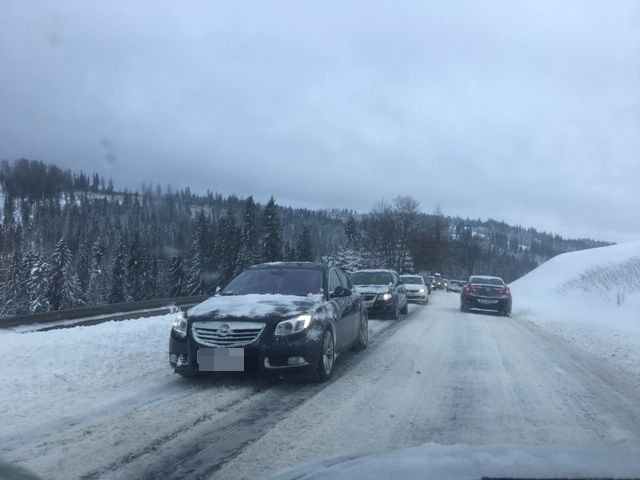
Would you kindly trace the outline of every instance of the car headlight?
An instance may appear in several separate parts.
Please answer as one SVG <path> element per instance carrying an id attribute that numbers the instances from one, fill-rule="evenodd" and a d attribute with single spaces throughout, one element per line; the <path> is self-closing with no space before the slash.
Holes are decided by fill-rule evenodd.
<path id="1" fill-rule="evenodd" d="M 390 293 L 385 293 L 380 296 L 380 298 L 384 301 L 388 301 L 392 299 L 392 294 Z"/>
<path id="2" fill-rule="evenodd" d="M 423 288 L 419 288 L 418 292 L 420 293 L 424 293 L 425 291 L 425 289 Z"/>
<path id="3" fill-rule="evenodd" d="M 187 320 L 183 312 L 179 312 L 175 319 L 172 327 L 175 332 L 182 337 L 186 337 L 187 333 Z"/>
<path id="4" fill-rule="evenodd" d="M 274 334 L 278 336 L 288 335 L 302 331 L 308 327 L 312 319 L 312 315 L 307 314 L 301 315 L 295 318 L 282 321 L 277 324 Z"/>

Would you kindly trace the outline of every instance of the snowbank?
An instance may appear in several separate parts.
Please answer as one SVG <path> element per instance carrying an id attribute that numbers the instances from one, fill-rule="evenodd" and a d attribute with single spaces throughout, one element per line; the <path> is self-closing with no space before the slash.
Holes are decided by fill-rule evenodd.
<path id="1" fill-rule="evenodd" d="M 515 282 L 510 286 L 513 293 L 513 312 L 517 317 L 526 319 L 568 339 L 575 344 L 599 356 L 610 359 L 629 371 L 640 376 L 640 241 L 569 253 L 555 257 Z"/>
<path id="2" fill-rule="evenodd" d="M 34 417 L 44 420 L 76 411 L 80 404 L 99 402 L 108 396 L 108 392 L 116 390 L 124 384 L 148 378 L 150 374 L 166 377 L 171 375 L 168 360 L 168 344 L 169 332 L 176 314 L 169 314 L 161 316 L 120 322 L 107 322 L 99 325 L 30 333 L 7 333 L 0 336 L 0 357 L 4 360 L 0 375 L 0 416 L 4 425 L 10 425 Z"/>

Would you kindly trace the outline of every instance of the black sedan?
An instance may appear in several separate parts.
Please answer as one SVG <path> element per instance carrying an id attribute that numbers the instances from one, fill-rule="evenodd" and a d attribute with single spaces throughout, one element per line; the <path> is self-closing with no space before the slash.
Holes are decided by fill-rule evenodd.
<path id="1" fill-rule="evenodd" d="M 468 282 L 462 290 L 461 295 L 460 311 L 465 312 L 474 309 L 489 310 L 496 311 L 505 316 L 511 314 L 512 300 L 510 289 L 501 278 L 489 276 L 471 276 Z"/>
<path id="2" fill-rule="evenodd" d="M 332 376 L 336 355 L 350 348 L 365 349 L 368 343 L 368 320 L 367 311 L 359 295 L 355 293 L 349 277 L 340 269 L 317 263 L 269 263 L 250 267 L 234 278 L 221 292 L 177 317 L 170 334 L 169 357 L 171 367 L 182 376 L 193 376 L 203 372 L 256 370 L 277 373 L 294 372 L 306 374 L 320 381 L 328 380 Z"/>
<path id="3" fill-rule="evenodd" d="M 400 314 L 408 314 L 408 302 L 405 287 L 398 275 L 395 271 L 386 269 L 370 269 L 366 270 L 360 270 L 352 273 L 351 278 L 362 298 L 370 314 L 376 314 L 386 316 L 398 321 Z"/>

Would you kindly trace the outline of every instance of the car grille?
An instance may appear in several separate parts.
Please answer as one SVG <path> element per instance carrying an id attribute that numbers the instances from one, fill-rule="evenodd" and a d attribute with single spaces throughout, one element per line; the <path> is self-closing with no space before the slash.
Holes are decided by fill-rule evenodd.
<path id="1" fill-rule="evenodd" d="M 256 341 L 262 332 L 266 324 L 259 322 L 231 322 L 217 321 L 215 322 L 195 322 L 192 327 L 192 334 L 197 343 L 207 346 L 218 347 L 234 347 L 247 345 Z"/>

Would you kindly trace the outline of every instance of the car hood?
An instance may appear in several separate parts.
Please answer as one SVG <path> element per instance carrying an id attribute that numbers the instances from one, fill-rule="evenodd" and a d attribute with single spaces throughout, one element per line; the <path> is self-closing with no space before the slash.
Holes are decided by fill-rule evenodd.
<path id="1" fill-rule="evenodd" d="M 358 285 L 354 286 L 355 290 L 360 293 L 372 293 L 379 294 L 389 292 L 391 288 L 387 285 Z"/>
<path id="2" fill-rule="evenodd" d="M 405 479 L 476 480 L 483 478 L 543 478 L 547 479 L 562 478 L 637 478 L 640 474 L 640 454 L 636 451 L 597 449 L 586 449 L 551 446 L 492 445 L 488 446 L 442 445 L 430 443 L 421 446 L 384 453 L 360 456 L 344 456 L 305 464 L 284 471 L 272 476 L 272 480 L 314 479 L 349 480 L 356 478 L 378 479 L 399 478 Z"/>
<path id="3" fill-rule="evenodd" d="M 195 306 L 187 311 L 187 317 L 244 318 L 251 319 L 273 317 L 289 318 L 298 315 L 315 311 L 323 303 L 323 296 L 319 294 L 309 295 L 305 297 L 299 296 L 272 294 L 267 295 L 255 294 L 248 295 L 214 296 Z"/>

